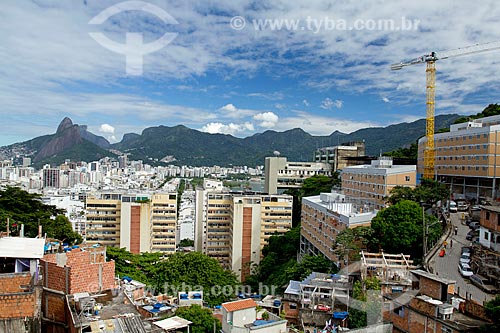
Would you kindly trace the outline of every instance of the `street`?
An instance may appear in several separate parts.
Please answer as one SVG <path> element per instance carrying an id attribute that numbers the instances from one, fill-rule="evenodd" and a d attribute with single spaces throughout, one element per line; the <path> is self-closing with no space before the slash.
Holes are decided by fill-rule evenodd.
<path id="1" fill-rule="evenodd" d="M 448 245 L 446 251 L 446 255 L 443 257 L 439 257 L 439 251 L 430 259 L 429 264 L 433 269 L 434 272 L 441 277 L 457 281 L 455 293 L 464 298 L 469 298 L 474 300 L 481 304 L 492 299 L 494 295 L 485 293 L 474 285 L 470 283 L 468 279 L 464 279 L 460 274 L 458 270 L 458 264 L 462 246 L 468 246 L 472 243 L 465 239 L 467 232 L 471 229 L 466 225 L 461 223 L 462 212 L 451 213 L 451 221 L 453 230 L 456 225 L 458 228 L 458 233 L 455 237 L 454 231 L 452 231 L 450 238 L 447 239 Z M 452 248 L 449 247 L 452 239 L 453 244 Z"/>

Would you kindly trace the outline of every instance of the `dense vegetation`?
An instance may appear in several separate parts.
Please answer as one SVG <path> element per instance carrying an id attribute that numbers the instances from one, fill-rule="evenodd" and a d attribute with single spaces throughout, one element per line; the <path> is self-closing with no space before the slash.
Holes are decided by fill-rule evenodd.
<path id="1" fill-rule="evenodd" d="M 24 233 L 26 237 L 35 237 L 38 233 L 38 226 L 41 225 L 44 233 L 50 238 L 54 238 L 69 243 L 80 243 L 82 239 L 80 235 L 73 231 L 71 224 L 64 214 L 64 211 L 53 206 L 42 203 L 40 195 L 29 193 L 17 187 L 11 187 L 9 186 L 4 189 L 0 190 L 0 231 L 6 231 L 7 223 L 6 223 L 9 218 L 11 235 L 19 235 L 22 223 L 24 226 Z"/>
<path id="2" fill-rule="evenodd" d="M 235 294 L 227 295 L 221 292 L 221 288 L 227 286 L 232 290 L 237 290 L 238 282 L 235 275 L 231 272 L 222 268 L 218 261 L 203 254 L 198 252 L 194 252 L 184 253 L 178 252 L 166 258 L 162 258 L 160 253 L 152 253 L 132 254 L 124 249 L 107 247 L 107 257 L 114 260 L 116 273 L 121 276 L 128 276 L 144 283 L 153 288 L 159 293 L 165 293 L 176 296 L 177 292 L 202 289 L 204 294 L 204 299 L 208 304 L 213 306 L 229 300 Z"/>
<path id="3" fill-rule="evenodd" d="M 176 310 L 175 315 L 190 321 L 193 323 L 190 326 L 190 332 L 195 333 L 205 333 L 220 332 L 222 327 L 220 321 L 213 317 L 211 310 L 202 307 L 198 305 L 192 305 L 189 307 L 181 307 Z"/>

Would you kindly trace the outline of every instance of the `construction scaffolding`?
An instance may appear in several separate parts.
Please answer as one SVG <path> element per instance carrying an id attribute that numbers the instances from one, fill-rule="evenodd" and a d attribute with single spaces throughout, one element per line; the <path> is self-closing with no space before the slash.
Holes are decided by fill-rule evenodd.
<path id="1" fill-rule="evenodd" d="M 412 277 L 410 271 L 416 269 L 409 255 L 399 254 L 373 253 L 369 253 L 362 251 L 360 252 L 361 258 L 361 264 L 360 271 L 362 280 L 371 277 L 375 277 L 380 281 L 382 285 L 392 285 L 411 286 L 412 282 Z"/>
<path id="2" fill-rule="evenodd" d="M 471 267 L 474 272 L 487 278 L 494 284 L 496 288 L 500 288 L 500 253 L 492 250 L 479 244 L 473 244 L 473 253 L 471 259 Z"/>

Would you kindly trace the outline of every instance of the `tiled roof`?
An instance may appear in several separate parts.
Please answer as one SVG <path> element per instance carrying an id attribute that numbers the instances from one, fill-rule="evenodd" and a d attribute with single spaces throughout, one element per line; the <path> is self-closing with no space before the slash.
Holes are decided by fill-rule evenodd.
<path id="1" fill-rule="evenodd" d="M 245 300 L 240 300 L 231 302 L 223 303 L 222 305 L 225 309 L 226 311 L 231 312 L 256 307 L 257 305 L 254 300 L 250 299 L 243 299 Z"/>

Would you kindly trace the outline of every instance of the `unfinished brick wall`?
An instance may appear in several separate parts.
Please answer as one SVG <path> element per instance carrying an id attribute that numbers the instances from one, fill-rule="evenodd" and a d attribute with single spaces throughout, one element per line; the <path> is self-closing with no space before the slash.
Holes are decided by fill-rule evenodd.
<path id="1" fill-rule="evenodd" d="M 109 262 L 105 262 L 104 255 L 99 254 L 95 254 L 93 250 L 86 250 L 76 249 L 66 253 L 66 262 L 65 267 L 57 266 L 57 254 L 51 254 L 45 255 L 41 261 L 44 279 L 44 286 L 54 290 L 62 291 L 68 294 L 72 294 L 82 292 L 98 292 L 102 290 L 114 289 L 115 285 L 115 265 L 113 261 Z"/>
<path id="2" fill-rule="evenodd" d="M 432 280 L 422 276 L 421 278 L 420 276 L 420 290 L 421 294 L 426 295 L 439 300 L 441 299 L 441 283 L 437 281 Z"/>
<path id="3" fill-rule="evenodd" d="M 25 293 L 5 295 L 0 295 L 0 319 L 12 318 L 35 317 L 35 292 L 30 293 Z"/>
<path id="4" fill-rule="evenodd" d="M 30 273 L 26 272 L 27 273 L 10 273 L 0 274 L 0 294 L 17 293 L 24 291 L 25 288 L 21 288 L 21 286 L 29 286 L 31 282 L 32 277 Z"/>

